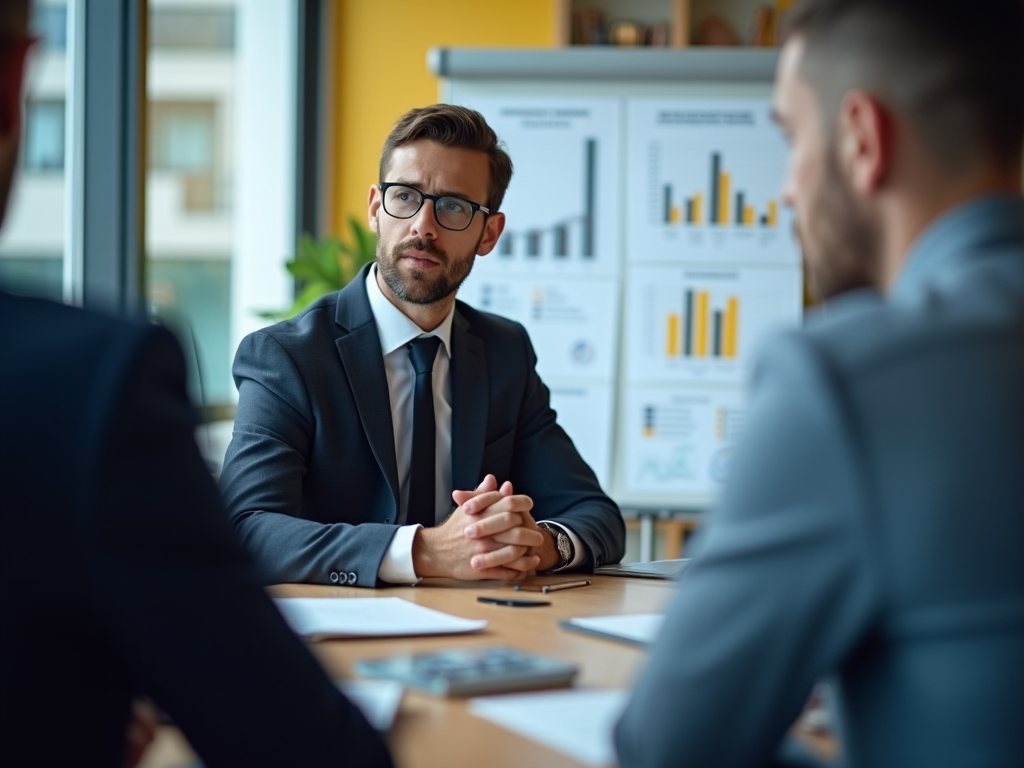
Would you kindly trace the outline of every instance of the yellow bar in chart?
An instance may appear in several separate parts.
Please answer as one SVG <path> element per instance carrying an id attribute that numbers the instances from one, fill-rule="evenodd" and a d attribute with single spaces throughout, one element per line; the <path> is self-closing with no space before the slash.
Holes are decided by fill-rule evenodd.
<path id="1" fill-rule="evenodd" d="M 703 196 L 700 192 L 694 195 L 692 202 L 693 224 L 701 224 L 703 219 Z"/>
<path id="2" fill-rule="evenodd" d="M 669 314 L 667 320 L 666 349 L 666 353 L 668 357 L 677 357 L 681 352 L 681 316 L 678 314 Z"/>
<path id="3" fill-rule="evenodd" d="M 778 221 L 778 205 L 776 201 L 773 200 L 768 202 L 768 211 L 767 218 L 768 226 L 776 226 Z"/>
<path id="4" fill-rule="evenodd" d="M 679 206 L 673 205 L 670 209 L 670 224 L 679 224 L 680 222 L 681 211 Z"/>
<path id="5" fill-rule="evenodd" d="M 755 210 L 753 206 L 748 205 L 744 207 L 743 217 L 743 221 L 745 226 L 752 226 L 755 222 Z"/>
<path id="6" fill-rule="evenodd" d="M 694 332 L 696 337 L 694 340 L 694 353 L 696 357 L 703 357 L 707 356 L 708 350 L 708 323 L 709 295 L 707 291 L 699 291 L 697 294 L 696 311 L 696 319 Z"/>
<path id="7" fill-rule="evenodd" d="M 729 209 L 730 189 L 730 174 L 721 171 L 719 178 L 719 218 L 717 223 L 721 225 L 728 224 L 730 221 Z"/>
<path id="8" fill-rule="evenodd" d="M 726 307 L 723 352 L 723 357 L 727 359 L 735 359 L 737 352 L 737 341 L 739 318 L 739 300 L 735 297 L 730 297 L 727 301 Z"/>

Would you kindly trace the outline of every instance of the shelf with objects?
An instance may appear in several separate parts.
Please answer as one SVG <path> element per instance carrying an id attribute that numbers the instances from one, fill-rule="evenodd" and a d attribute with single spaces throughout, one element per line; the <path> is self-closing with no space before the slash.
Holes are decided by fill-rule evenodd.
<path id="1" fill-rule="evenodd" d="M 692 46 L 732 47 L 737 46 L 771 47 L 775 44 L 778 21 L 793 1 L 787 0 L 557 0 L 555 39 L 560 46 L 596 46 L 685 48 Z"/>

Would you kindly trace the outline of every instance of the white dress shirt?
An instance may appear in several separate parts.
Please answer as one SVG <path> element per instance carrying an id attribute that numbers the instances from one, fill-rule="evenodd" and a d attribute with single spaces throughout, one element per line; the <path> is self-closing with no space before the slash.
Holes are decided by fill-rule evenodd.
<path id="1" fill-rule="evenodd" d="M 455 309 L 454 304 L 442 323 L 432 331 L 424 332 L 383 294 L 377 282 L 375 265 L 367 272 L 366 289 L 380 339 L 390 399 L 399 484 L 398 529 L 380 565 L 378 579 L 393 584 L 413 584 L 419 581 L 413 566 L 412 547 L 418 525 L 403 525 L 407 519 L 412 452 L 413 406 L 415 375 L 407 345 L 418 337 L 438 336 L 441 340 L 434 363 L 432 378 L 436 435 L 435 450 L 435 523 L 442 523 L 456 506 L 451 497 L 452 480 L 451 453 L 451 384 L 450 380 L 451 330 Z M 567 527 L 553 521 L 547 521 L 565 531 L 573 541 L 576 556 L 566 567 L 572 567 L 582 560 L 583 547 L 580 539 Z"/>

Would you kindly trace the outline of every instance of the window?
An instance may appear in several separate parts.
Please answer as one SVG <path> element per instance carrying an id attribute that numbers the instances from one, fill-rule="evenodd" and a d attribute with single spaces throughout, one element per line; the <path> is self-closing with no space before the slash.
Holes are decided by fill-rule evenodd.
<path id="1" fill-rule="evenodd" d="M 65 109 L 63 101 L 30 101 L 26 107 L 23 163 L 26 171 L 35 172 L 64 172 L 65 125 Z"/>
<path id="2" fill-rule="evenodd" d="M 31 29 L 41 42 L 30 51 L 26 76 L 26 96 L 19 176 L 14 186 L 0 241 L 0 288 L 14 292 L 60 300 L 64 294 L 65 243 L 65 101 L 68 88 L 66 71 L 67 7 L 63 0 L 35 0 L 32 4 Z"/>
<path id="3" fill-rule="evenodd" d="M 39 36 L 42 47 L 62 52 L 66 49 L 67 37 L 67 9 L 65 3 L 46 2 L 42 0 L 36 0 L 32 5 L 32 11 L 31 26 L 34 33 Z"/>
<path id="4" fill-rule="evenodd" d="M 234 46 L 235 32 L 235 19 L 233 6 L 216 8 L 200 7 L 153 7 L 150 16 L 150 43 L 153 48 L 180 49 L 197 51 L 208 50 L 232 50 Z"/>
<path id="5" fill-rule="evenodd" d="M 213 173 L 215 165 L 214 161 L 216 124 L 215 107 L 214 103 L 158 103 L 151 104 L 150 117 L 150 130 L 152 138 L 150 166 L 156 170 L 165 170 L 195 173 Z"/>
<path id="6" fill-rule="evenodd" d="M 246 4 L 242 15 L 230 0 L 209 0 L 201 6 L 188 0 L 149 0 L 148 103 L 145 247 L 148 302 L 152 313 L 176 333 L 189 360 L 191 393 L 198 406 L 230 406 L 237 398 L 230 367 L 240 336 L 266 323 L 256 313 L 289 306 L 294 284 L 282 265 L 294 247 L 293 221 L 294 177 L 295 5 L 293 0 L 259 0 Z"/>

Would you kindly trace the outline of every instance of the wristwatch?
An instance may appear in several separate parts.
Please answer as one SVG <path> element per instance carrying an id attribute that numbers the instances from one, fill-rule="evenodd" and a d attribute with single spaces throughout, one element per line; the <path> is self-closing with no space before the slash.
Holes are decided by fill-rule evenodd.
<path id="1" fill-rule="evenodd" d="M 573 543 L 571 539 L 561 527 L 545 522 L 537 522 L 538 528 L 545 530 L 551 533 L 554 539 L 556 548 L 560 558 L 559 564 L 556 567 L 543 572 L 554 572 L 564 568 L 573 561 L 575 554 Z"/>

